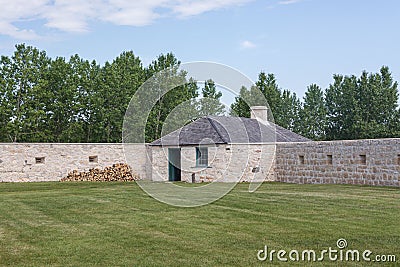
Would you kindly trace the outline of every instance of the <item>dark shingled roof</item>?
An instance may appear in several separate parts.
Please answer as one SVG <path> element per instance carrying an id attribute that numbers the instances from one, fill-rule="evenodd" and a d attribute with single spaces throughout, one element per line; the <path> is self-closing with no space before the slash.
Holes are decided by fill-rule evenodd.
<path id="1" fill-rule="evenodd" d="M 179 129 L 174 131 L 155 141 L 149 144 L 152 146 L 183 146 L 205 144 L 220 144 L 243 143 L 283 142 L 306 142 L 311 140 L 270 122 L 268 125 L 263 124 L 254 119 L 238 117 L 216 116 L 208 116 L 199 119 Z"/>

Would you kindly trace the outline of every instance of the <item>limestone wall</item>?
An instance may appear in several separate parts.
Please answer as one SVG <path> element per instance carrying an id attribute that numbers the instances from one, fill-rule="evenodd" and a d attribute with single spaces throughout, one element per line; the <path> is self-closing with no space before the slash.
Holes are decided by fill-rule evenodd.
<path id="1" fill-rule="evenodd" d="M 125 162 L 122 144 L 62 144 L 56 143 L 52 144 L 48 143 L 2 143 L 0 146 L 0 182 L 49 181 L 57 181 L 66 176 L 69 171 L 75 170 L 84 171 L 96 167 L 102 168 L 120 162 Z M 130 164 L 134 171 L 142 177 L 146 177 L 146 167 L 147 159 L 145 146 L 140 144 L 133 144 L 129 146 L 129 157 L 137 164 Z"/>
<path id="2" fill-rule="evenodd" d="M 209 148 L 209 167 L 196 167 L 195 160 L 195 147 L 181 147 L 181 155 L 182 181 L 191 182 L 193 172 L 197 182 L 208 181 L 236 182 L 239 176 L 241 181 L 262 180 L 273 180 L 292 183 L 334 183 L 400 186 L 399 180 L 400 168 L 400 139 L 379 139 L 371 140 L 332 141 L 297 143 L 277 143 L 276 145 L 244 144 L 221 145 Z M 104 167 L 120 162 L 126 162 L 126 158 L 135 172 L 139 174 L 142 179 L 152 179 L 156 181 L 168 181 L 168 148 L 148 147 L 142 144 L 132 144 L 124 147 L 120 144 L 80 144 L 12 143 L 6 144 L 2 143 L 0 147 L 0 182 L 39 181 L 58 181 L 70 171 L 75 169 L 82 171 L 95 167 Z M 276 155 L 272 170 L 269 168 Z"/>
<path id="3" fill-rule="evenodd" d="M 400 164 L 400 139 L 379 139 L 375 140 L 328 141 L 318 142 L 296 143 L 281 143 L 277 145 L 276 162 L 276 176 L 277 181 L 293 183 L 331 183 L 373 185 L 400 186 L 399 182 Z"/>

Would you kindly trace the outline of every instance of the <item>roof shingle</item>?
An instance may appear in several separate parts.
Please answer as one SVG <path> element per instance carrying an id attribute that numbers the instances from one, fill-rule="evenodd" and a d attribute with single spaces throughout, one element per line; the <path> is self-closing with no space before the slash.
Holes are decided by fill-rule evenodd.
<path id="1" fill-rule="evenodd" d="M 205 144 L 221 144 L 244 143 L 288 142 L 302 142 L 311 141 L 311 140 L 270 122 L 266 125 L 261 123 L 254 119 L 238 117 L 216 116 L 206 116 L 208 117 L 203 117 L 181 128 L 166 135 L 150 144 L 152 146 L 183 146 Z"/>

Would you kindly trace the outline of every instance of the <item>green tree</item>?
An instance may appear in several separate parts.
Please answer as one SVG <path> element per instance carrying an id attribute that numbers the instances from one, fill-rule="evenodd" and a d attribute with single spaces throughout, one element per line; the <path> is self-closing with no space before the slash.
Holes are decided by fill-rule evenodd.
<path id="1" fill-rule="evenodd" d="M 46 77 L 47 83 L 46 85 L 51 95 L 51 102 L 49 102 L 47 106 L 48 120 L 48 127 L 51 133 L 51 142 L 66 142 L 70 141 L 71 135 L 75 131 L 68 131 L 74 119 L 79 112 L 76 108 L 75 102 L 78 98 L 76 87 L 74 83 L 74 74 L 71 66 L 64 58 L 59 57 L 51 62 L 50 69 Z"/>
<path id="2" fill-rule="evenodd" d="M 50 69 L 46 76 L 46 90 L 49 91 L 50 100 L 46 106 L 46 114 L 48 114 L 47 128 L 50 133 L 49 137 L 52 142 L 94 142 L 92 129 L 94 124 L 96 124 L 94 114 L 94 103 L 93 99 L 94 89 L 97 88 L 95 82 L 99 71 L 99 67 L 94 60 L 91 64 L 89 61 L 81 59 L 77 54 L 70 58 L 68 62 L 64 58 L 58 57 L 51 62 Z"/>
<path id="3" fill-rule="evenodd" d="M 16 50 L 11 58 L 2 56 L 0 64 L 1 82 L 2 87 L 1 91 L 2 111 L 0 115 L 4 118 L 3 123 L 2 138 L 12 142 L 24 142 L 28 141 L 35 142 L 48 140 L 47 122 L 46 105 L 49 101 L 49 93 L 45 88 L 45 76 L 49 69 L 50 61 L 45 52 L 24 44 L 16 45 Z"/>
<path id="4" fill-rule="evenodd" d="M 101 68 L 97 83 L 98 87 L 93 96 L 95 122 L 94 129 L 95 142 L 121 142 L 123 122 L 126 110 L 132 97 L 143 82 L 145 78 L 145 71 L 139 58 L 135 56 L 133 51 L 124 52 L 117 57 L 112 63 L 106 62 L 103 68 Z"/>
<path id="5" fill-rule="evenodd" d="M 70 136 L 70 140 L 76 140 L 71 142 L 95 142 L 94 135 L 93 126 L 97 121 L 95 116 L 96 104 L 93 97 L 98 87 L 97 78 L 98 77 L 100 68 L 95 61 L 90 62 L 81 58 L 77 55 L 75 55 L 70 58 L 69 63 L 73 71 L 73 82 L 76 93 L 76 99 L 71 100 L 74 106 L 74 116 L 71 124 L 67 132 L 68 136 Z"/>
<path id="6" fill-rule="evenodd" d="M 270 112 L 273 116 L 274 122 L 279 125 L 285 124 L 285 118 L 286 114 L 284 114 L 282 103 L 282 93 L 278 85 L 275 77 L 273 73 L 266 74 L 265 72 L 261 72 L 258 77 L 256 84 L 257 88 L 261 91 L 267 102 L 270 108 Z"/>
<path id="7" fill-rule="evenodd" d="M 334 75 L 334 83 L 330 85 L 325 94 L 326 104 L 328 115 L 328 121 L 326 131 L 327 140 L 344 139 L 358 139 L 358 132 L 357 123 L 360 119 L 360 112 L 359 103 L 357 100 L 357 79 L 354 75 L 350 76 Z"/>
<path id="8" fill-rule="evenodd" d="M 285 128 L 295 132 L 299 132 L 300 125 L 300 121 L 299 114 L 301 109 L 301 105 L 300 101 L 295 93 L 292 93 L 288 90 L 284 90 L 282 94 L 280 102 L 280 106 L 277 107 L 278 115 L 279 122 L 277 124 Z"/>
<path id="9" fill-rule="evenodd" d="M 364 71 L 359 78 L 351 76 L 334 75 L 334 83 L 330 85 L 325 94 L 327 111 L 327 126 L 326 135 L 328 140 L 337 139 L 351 139 L 372 138 L 391 137 L 396 136 L 399 123 L 399 112 L 397 107 L 398 97 L 397 82 L 394 82 L 387 67 L 382 67 L 380 73 L 370 74 Z"/>
<path id="10" fill-rule="evenodd" d="M 161 137 L 184 126 L 192 122 L 201 117 L 199 106 L 199 101 L 197 98 L 199 95 L 199 88 L 196 81 L 192 78 L 189 78 L 189 81 L 183 86 L 188 94 L 185 98 L 185 100 L 182 100 L 180 104 L 173 109 L 168 115 L 166 119 L 163 123 L 162 132 Z"/>
<path id="11" fill-rule="evenodd" d="M 242 86 L 240 90 L 239 94 L 240 95 L 235 97 L 235 101 L 231 104 L 230 109 L 230 115 L 232 116 L 245 117 L 250 117 L 250 112 L 249 101 L 250 91 L 244 86 Z"/>
<path id="12" fill-rule="evenodd" d="M 230 108 L 231 110 L 229 114 L 242 117 L 250 117 L 250 106 L 265 106 L 269 107 L 269 113 L 268 117 L 270 121 L 274 121 L 277 122 L 277 119 L 282 121 L 281 109 L 282 105 L 281 92 L 276 82 L 275 76 L 272 74 L 265 74 L 265 72 L 261 72 L 255 85 L 250 88 L 250 90 L 243 86 L 240 88 L 239 96 L 235 97 L 235 101 L 231 104 Z"/>
<path id="13" fill-rule="evenodd" d="M 219 90 L 218 92 L 215 84 L 211 79 L 206 81 L 205 80 L 204 86 L 201 91 L 202 91 L 202 98 L 198 101 L 199 109 L 199 117 L 210 115 L 223 115 L 225 111 L 225 107 L 221 102 L 222 93 Z"/>
<path id="14" fill-rule="evenodd" d="M 9 84 L 10 78 L 11 73 L 9 67 L 10 69 L 11 62 L 10 57 L 2 56 L 0 60 L 0 142 L 8 142 L 12 141 L 12 139 L 8 128 L 10 123 L 12 119 L 13 112 L 13 107 L 11 104 L 12 88 Z"/>
<path id="15" fill-rule="evenodd" d="M 159 138 L 160 138 L 164 123 L 168 116 L 177 106 L 198 96 L 197 87 L 193 86 L 190 86 L 186 78 L 186 72 L 179 69 L 180 63 L 172 53 L 168 53 L 167 55 L 160 55 L 156 60 L 151 63 L 147 69 L 147 77 L 152 77 L 155 73 L 159 73 L 149 81 L 151 82 L 146 82 L 147 90 L 151 90 L 151 98 L 156 97 L 158 99 L 157 103 L 153 106 L 146 124 L 146 133 L 145 137 L 147 142 L 150 142 Z M 174 88 L 168 92 L 165 91 L 170 87 Z"/>
<path id="16" fill-rule="evenodd" d="M 325 132 L 327 120 L 327 112 L 325 104 L 324 93 L 322 89 L 316 84 L 312 84 L 308 86 L 304 96 L 302 108 L 299 115 L 300 117 L 300 129 L 299 133 L 308 138 L 315 140 L 325 140 Z"/>
<path id="17" fill-rule="evenodd" d="M 363 72 L 358 80 L 358 91 L 357 89 L 361 120 L 358 122 L 358 126 L 360 134 L 359 138 L 374 138 L 391 137 L 396 135 L 397 115 L 398 114 L 397 107 L 398 97 L 397 82 L 394 83 L 388 68 L 384 66 L 380 69 L 380 73 L 369 74 L 365 71 Z"/>

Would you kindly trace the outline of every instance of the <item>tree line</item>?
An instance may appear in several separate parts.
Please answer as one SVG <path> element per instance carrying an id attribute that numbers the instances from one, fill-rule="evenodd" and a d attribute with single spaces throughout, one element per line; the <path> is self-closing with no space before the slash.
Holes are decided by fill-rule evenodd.
<path id="1" fill-rule="evenodd" d="M 76 54 L 68 59 L 62 57 L 50 58 L 45 51 L 23 44 L 17 44 L 13 56 L 1 56 L 0 63 L 0 142 L 104 142 L 109 143 L 122 141 L 122 131 L 125 112 L 133 95 L 144 82 L 161 70 L 170 69 L 172 74 L 186 79 L 186 72 L 177 70 L 181 62 L 171 53 L 159 56 L 146 67 L 132 51 L 121 53 L 117 58 L 100 66 L 96 61 L 87 61 Z M 276 124 L 315 140 L 325 140 L 394 137 L 399 136 L 400 130 L 397 83 L 393 79 L 388 67 L 382 67 L 379 73 L 362 72 L 361 77 L 334 75 L 332 84 L 324 90 L 315 84 L 309 86 L 302 101 L 288 89 L 282 90 L 278 85 L 274 75 L 261 72 L 256 83 L 258 90 L 242 87 L 239 95 L 232 104 L 229 111 L 233 115 L 250 117 L 249 105 L 265 105 L 267 100 Z M 177 87 L 162 96 L 152 108 L 145 126 L 145 141 L 150 142 L 160 137 L 164 126 L 176 123 L 167 116 L 171 114 L 179 115 L 185 113 L 184 119 L 188 122 L 197 117 L 208 115 L 221 115 L 227 111 L 221 103 L 222 94 L 212 80 L 205 81 L 201 87 L 197 81 L 190 79 L 188 83 Z M 177 111 L 175 107 L 184 107 Z"/>
<path id="2" fill-rule="evenodd" d="M 340 140 L 400 137 L 400 111 L 398 105 L 398 83 L 394 81 L 388 67 L 383 66 L 378 73 L 369 73 L 364 70 L 358 78 L 354 75 L 346 76 L 337 74 L 333 76 L 333 81 L 325 90 L 315 84 L 308 86 L 302 101 L 292 91 L 280 89 L 273 74 L 260 73 L 256 85 L 261 93 L 253 88 L 249 89 L 242 87 L 240 94 L 231 105 L 231 113 L 239 116 L 250 117 L 249 105 L 263 104 L 261 98 L 258 94 L 265 97 L 270 107 L 275 123 L 313 140 Z"/>
<path id="3" fill-rule="evenodd" d="M 106 62 L 102 67 L 95 61 L 84 60 L 76 54 L 68 59 L 61 57 L 51 58 L 47 56 L 45 51 L 40 51 L 34 47 L 23 44 L 17 44 L 12 57 L 2 56 L 0 60 L 0 142 L 104 142 L 109 143 L 122 141 L 122 131 L 124 116 L 127 108 L 132 97 L 141 85 L 155 73 L 168 68 L 178 76 L 186 76 L 183 71 L 176 71 L 180 63 L 172 53 L 161 55 L 145 68 L 140 59 L 131 51 L 122 53 L 111 62 Z M 177 106 L 187 101 L 192 101 L 196 108 L 198 115 L 221 114 L 225 111 L 219 100 L 223 94 L 217 91 L 215 83 L 211 80 L 205 81 L 201 89 L 196 81 L 191 80 L 188 84 L 173 89 L 159 99 L 152 109 L 146 124 L 146 141 L 150 142 L 160 137 L 163 124 L 170 112 Z M 216 100 L 206 102 L 194 101 L 201 96 Z"/>

